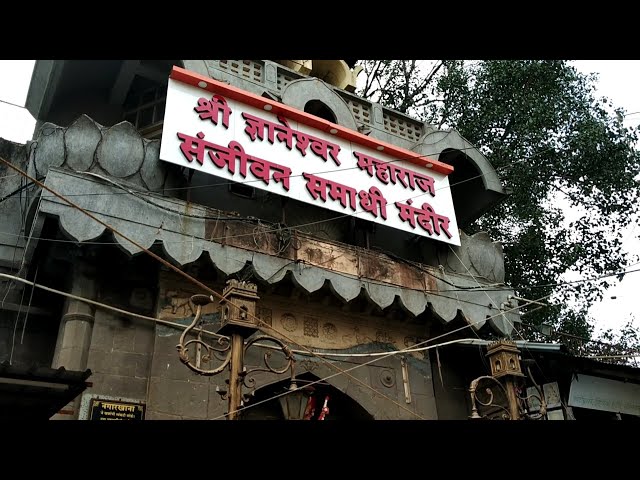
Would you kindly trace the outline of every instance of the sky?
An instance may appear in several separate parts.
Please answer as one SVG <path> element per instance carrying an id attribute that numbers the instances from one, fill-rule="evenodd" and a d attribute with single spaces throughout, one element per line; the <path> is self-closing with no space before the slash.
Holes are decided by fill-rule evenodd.
<path id="1" fill-rule="evenodd" d="M 18 107 L 24 107 L 33 68 L 35 60 L 0 60 L 0 137 L 20 144 L 32 139 L 36 121 L 26 109 Z"/>
<path id="2" fill-rule="evenodd" d="M 0 137 L 19 143 L 24 143 L 32 139 L 36 121 L 24 107 L 33 68 L 35 60 L 0 60 Z M 623 108 L 627 114 L 623 122 L 628 125 L 639 126 L 640 120 L 640 60 L 581 60 L 572 63 L 582 73 L 598 73 L 597 95 L 609 97 L 615 106 Z M 640 329 L 640 313 L 634 303 L 634 298 L 640 291 L 640 272 L 627 274 L 621 282 L 617 282 L 607 290 L 603 300 L 592 307 L 589 313 L 595 318 L 595 333 L 611 328 L 617 330 L 635 317 L 634 325 Z M 640 255 L 640 227 L 637 220 L 624 234 L 623 248 L 633 254 Z"/>
<path id="3" fill-rule="evenodd" d="M 614 105 L 625 110 L 624 124 L 628 126 L 640 126 L 640 74 L 640 60 L 582 60 L 573 62 L 574 66 L 583 73 L 598 73 L 597 94 L 611 99 Z M 623 280 L 608 289 L 602 301 L 596 304 L 590 309 L 590 313 L 596 320 L 595 329 L 596 333 L 610 328 L 619 329 L 634 317 L 634 326 L 640 329 L 640 315 L 635 298 L 640 291 L 640 271 L 625 275 Z M 624 232 L 623 248 L 633 254 L 640 255 L 640 219 L 636 219 L 632 226 Z M 629 269 L 638 269 L 637 265 Z M 640 178 L 637 171 L 636 179 Z"/>

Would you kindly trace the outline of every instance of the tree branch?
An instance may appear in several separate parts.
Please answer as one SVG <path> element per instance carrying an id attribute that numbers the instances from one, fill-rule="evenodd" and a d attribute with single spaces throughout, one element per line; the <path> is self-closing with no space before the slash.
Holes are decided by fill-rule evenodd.
<path id="1" fill-rule="evenodd" d="M 439 61 L 439 63 L 435 65 L 432 69 L 432 70 L 425 79 L 424 83 L 423 81 L 424 89 L 430 83 L 432 79 L 435 75 L 440 69 L 443 65 L 445 61 Z"/>

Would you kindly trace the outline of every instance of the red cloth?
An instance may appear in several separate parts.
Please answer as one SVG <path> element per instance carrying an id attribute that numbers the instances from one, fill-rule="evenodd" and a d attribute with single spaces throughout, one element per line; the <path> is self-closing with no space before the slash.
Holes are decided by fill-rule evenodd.
<path id="1" fill-rule="evenodd" d="M 312 394 L 308 399 L 307 405 L 304 413 L 303 420 L 311 420 L 315 414 L 316 404 L 315 398 Z"/>
<path id="2" fill-rule="evenodd" d="M 327 405 L 330 397 L 328 396 L 329 395 L 325 396 L 324 404 L 322 408 L 321 412 L 318 418 L 318 420 L 324 420 L 326 415 L 330 414 L 329 413 L 329 409 Z"/>

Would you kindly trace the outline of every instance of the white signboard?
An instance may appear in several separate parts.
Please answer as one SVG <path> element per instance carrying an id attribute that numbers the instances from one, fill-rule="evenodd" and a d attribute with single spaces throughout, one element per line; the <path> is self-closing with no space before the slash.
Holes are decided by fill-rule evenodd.
<path id="1" fill-rule="evenodd" d="M 398 159 L 383 153 L 384 145 L 373 148 L 345 139 L 344 127 L 340 136 L 337 128 L 325 131 L 270 111 L 277 109 L 272 100 L 264 99 L 263 109 L 256 106 L 256 96 L 234 89 L 235 100 L 221 93 L 212 92 L 172 78 L 169 82 L 160 154 L 162 160 L 328 209 L 343 215 L 352 216 L 455 245 L 461 244 L 447 176 L 421 164 Z M 242 101 L 243 95 L 253 99 L 252 104 Z M 291 107 L 286 107 L 285 112 L 292 112 Z M 356 140 L 359 134 L 351 134 Z"/>
<path id="2" fill-rule="evenodd" d="M 599 377 L 577 374 L 571 382 L 568 404 L 571 406 L 611 412 L 635 415 L 640 416 L 640 384 L 628 383 Z"/>

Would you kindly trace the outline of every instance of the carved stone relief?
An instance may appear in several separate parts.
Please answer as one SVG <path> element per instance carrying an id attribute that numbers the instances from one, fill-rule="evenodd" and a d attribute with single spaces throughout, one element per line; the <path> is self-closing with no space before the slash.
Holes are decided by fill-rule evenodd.
<path id="1" fill-rule="evenodd" d="M 284 313 L 286 314 L 283 314 L 280 321 L 282 328 L 289 332 L 293 332 L 296 330 L 297 326 L 297 321 L 296 317 L 292 314 L 288 313 Z"/>

